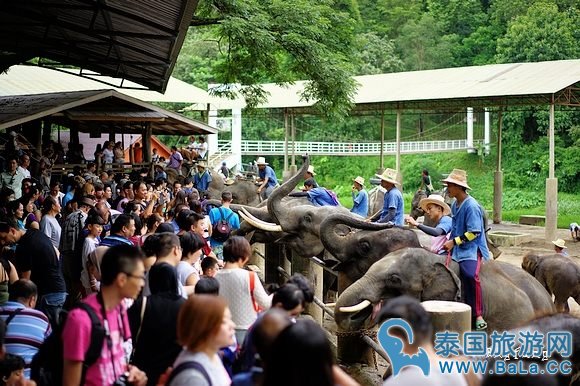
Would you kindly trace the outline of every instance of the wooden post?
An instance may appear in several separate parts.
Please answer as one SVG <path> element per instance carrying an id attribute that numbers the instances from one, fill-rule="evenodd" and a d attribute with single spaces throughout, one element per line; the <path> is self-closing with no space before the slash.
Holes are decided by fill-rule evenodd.
<path id="1" fill-rule="evenodd" d="M 265 283 L 279 283 L 280 279 L 277 267 L 280 265 L 281 258 L 283 257 L 283 252 L 282 250 L 283 246 L 274 243 L 265 244 L 265 260 L 264 279 Z"/>
<path id="2" fill-rule="evenodd" d="M 503 172 L 501 168 L 502 156 L 502 112 L 501 107 L 498 113 L 498 134 L 497 141 L 498 145 L 497 154 L 497 163 L 496 170 L 494 173 L 494 190 L 493 213 L 493 223 L 497 224 L 501 223 L 502 219 L 502 201 L 503 179 Z"/>
<path id="3" fill-rule="evenodd" d="M 288 114 L 287 109 L 284 109 L 284 123 L 285 135 L 284 156 L 284 172 L 287 172 L 289 167 L 288 162 L 289 155 L 288 142 Z"/>
<path id="4" fill-rule="evenodd" d="M 258 267 L 260 271 L 258 274 L 262 282 L 265 282 L 265 245 L 261 243 L 254 243 L 252 246 L 252 255 L 249 260 L 248 264 L 254 265 Z"/>
<path id="5" fill-rule="evenodd" d="M 461 302 L 443 301 L 432 300 L 420 303 L 431 316 L 433 328 L 433 334 L 439 332 L 450 331 L 459 333 L 459 338 L 463 343 L 463 333 L 471 331 L 471 307 Z"/>
<path id="6" fill-rule="evenodd" d="M 314 287 L 314 296 L 320 299 L 323 299 L 323 268 L 319 265 L 315 263 L 310 259 L 308 259 L 292 254 L 292 274 L 297 273 L 303 274 Z M 306 307 L 306 312 L 318 323 L 322 326 L 323 316 L 323 312 L 321 308 L 315 304 L 311 304 Z"/>
<path id="7" fill-rule="evenodd" d="M 375 361 L 374 352 L 362 338 L 358 335 L 341 335 L 339 330 L 337 334 L 337 357 L 340 362 L 346 364 L 362 363 L 371 366 L 375 366 Z M 352 283 L 343 272 L 338 272 L 338 292 L 339 296 Z"/>
<path id="8" fill-rule="evenodd" d="M 555 106 L 552 98 L 549 113 L 549 129 L 548 133 L 549 139 L 549 176 L 546 180 L 546 210 L 545 214 L 546 218 L 545 229 L 545 235 L 546 241 L 550 242 L 556 238 L 557 224 L 558 212 L 557 214 L 558 202 L 558 180 L 555 176 Z"/>
<path id="9" fill-rule="evenodd" d="M 385 116 L 384 107 L 381 111 L 381 126 L 380 124 L 381 132 L 381 137 L 380 158 L 380 169 L 379 173 L 382 173 L 384 170 L 384 150 L 385 130 Z"/>
<path id="10" fill-rule="evenodd" d="M 143 162 L 150 163 L 151 161 L 151 144 L 152 128 L 151 123 L 147 123 L 144 132 L 144 134 L 142 138 L 142 148 Z"/>

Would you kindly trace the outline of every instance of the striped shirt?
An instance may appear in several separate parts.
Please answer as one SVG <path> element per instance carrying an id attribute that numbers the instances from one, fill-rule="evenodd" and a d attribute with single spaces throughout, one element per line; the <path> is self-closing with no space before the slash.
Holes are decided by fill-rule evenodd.
<path id="1" fill-rule="evenodd" d="M 51 328 L 47 317 L 40 311 L 25 307 L 22 303 L 11 301 L 7 301 L 0 309 L 0 318 L 5 321 L 16 309 L 21 309 L 11 321 L 7 327 L 5 342 L 5 348 L 7 353 L 17 355 L 22 357 L 26 363 L 25 370 L 25 375 L 28 380 L 30 377 L 30 363 L 44 341 L 51 334 Z"/>

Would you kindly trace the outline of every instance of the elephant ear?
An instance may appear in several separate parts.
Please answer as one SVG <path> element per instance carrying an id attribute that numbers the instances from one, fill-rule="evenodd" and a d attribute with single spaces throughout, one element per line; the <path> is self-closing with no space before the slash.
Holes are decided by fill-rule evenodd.
<path id="1" fill-rule="evenodd" d="M 432 271 L 423 278 L 423 290 L 421 294 L 421 300 L 444 300 L 461 301 L 461 283 L 459 277 L 443 263 L 439 262 L 436 262 L 433 267 Z"/>

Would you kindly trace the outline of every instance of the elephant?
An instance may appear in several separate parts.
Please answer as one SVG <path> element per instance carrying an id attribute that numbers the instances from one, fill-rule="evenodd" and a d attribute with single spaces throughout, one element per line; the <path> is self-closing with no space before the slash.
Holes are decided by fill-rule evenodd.
<path id="1" fill-rule="evenodd" d="M 557 254 L 542 256 L 532 253 L 527 253 L 524 257 L 521 265 L 523 269 L 535 277 L 554 298 L 554 303 L 558 312 L 569 312 L 568 299 L 570 296 L 580 305 L 580 264 L 568 257 Z"/>
<path id="2" fill-rule="evenodd" d="M 364 328 L 370 328 L 374 323 L 371 317 L 380 307 L 383 302 L 395 297 L 406 294 L 415 297 L 421 301 L 432 300 L 461 301 L 461 289 L 458 264 L 452 260 L 447 268 L 444 257 L 420 248 L 405 248 L 391 253 L 372 265 L 364 276 L 346 289 L 338 298 L 335 308 L 335 320 L 340 329 L 346 331 L 354 331 Z M 555 308 L 547 291 L 533 277 L 523 270 L 507 263 L 496 261 L 489 261 L 482 265 L 480 273 L 484 305 L 484 318 L 488 324 L 488 331 L 503 331 L 516 327 L 538 315 L 554 312 Z"/>
<path id="3" fill-rule="evenodd" d="M 362 277 L 367 271 L 371 265 L 392 251 L 406 247 L 421 247 L 417 234 L 413 231 L 378 223 L 370 223 L 342 213 L 335 213 L 326 217 L 320 226 L 320 240 L 327 251 L 339 262 L 333 269 L 345 272 L 346 276 L 351 283 Z"/>

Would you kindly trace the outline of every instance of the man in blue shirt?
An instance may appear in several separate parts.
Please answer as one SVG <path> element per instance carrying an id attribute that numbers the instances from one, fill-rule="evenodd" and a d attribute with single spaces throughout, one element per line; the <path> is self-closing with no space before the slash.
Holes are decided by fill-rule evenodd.
<path id="1" fill-rule="evenodd" d="M 238 214 L 237 214 L 230 209 L 230 205 L 232 201 L 232 193 L 228 191 L 224 191 L 221 196 L 222 206 L 211 209 L 209 213 L 209 217 L 212 228 L 216 224 L 223 219 L 229 223 L 232 231 L 240 228 L 240 223 Z M 223 247 L 224 241 L 218 241 L 210 236 L 210 243 L 213 251 L 218 259 L 218 260 L 223 261 Z"/>
<path id="2" fill-rule="evenodd" d="M 461 284 L 465 290 L 465 301 L 472 307 L 472 314 L 475 318 L 475 324 L 476 330 L 484 330 L 488 327 L 483 317 L 483 299 L 479 275 L 482 262 L 490 259 L 490 254 L 487 245 L 485 234 L 484 214 L 481 207 L 476 200 L 466 192 L 470 188 L 467 183 L 467 175 L 464 170 L 454 169 L 450 175 L 441 182 L 446 183 L 449 195 L 457 200 L 451 206 L 453 218 L 450 240 L 445 243 L 443 247 L 452 254 L 452 259 L 459 263 Z"/>
<path id="3" fill-rule="evenodd" d="M 194 176 L 194 185 L 196 189 L 200 192 L 206 192 L 209 188 L 209 186 L 212 181 L 211 174 L 207 171 L 205 162 L 201 161 L 197 165 L 198 172 Z"/>
<path id="4" fill-rule="evenodd" d="M 381 211 L 377 222 L 382 223 L 392 222 L 396 226 L 404 226 L 404 206 L 402 194 L 396 185 L 399 185 L 399 175 L 397 171 L 388 168 L 381 174 L 376 174 L 377 177 L 381 179 L 381 186 L 388 191 L 384 194 L 384 203 L 382 211 Z M 376 221 L 376 215 L 372 220 Z"/>
<path id="5" fill-rule="evenodd" d="M 368 194 L 364 187 L 364 183 L 365 181 L 363 177 L 357 176 L 353 181 L 352 193 L 353 203 L 353 207 L 350 211 L 363 217 L 367 217 L 368 213 Z"/>
<path id="6" fill-rule="evenodd" d="M 314 179 L 310 178 L 304 182 L 304 187 L 302 192 L 294 192 L 289 194 L 289 196 L 294 197 L 306 196 L 310 202 L 311 202 L 316 206 L 338 206 L 340 205 L 335 194 L 323 187 L 314 187 L 315 183 Z"/>
<path id="7" fill-rule="evenodd" d="M 259 171 L 259 178 L 258 180 L 261 184 L 257 190 L 257 193 L 261 195 L 262 199 L 267 199 L 278 184 L 277 178 L 273 170 L 266 161 L 264 157 L 258 157 L 256 163 L 258 167 Z"/>

